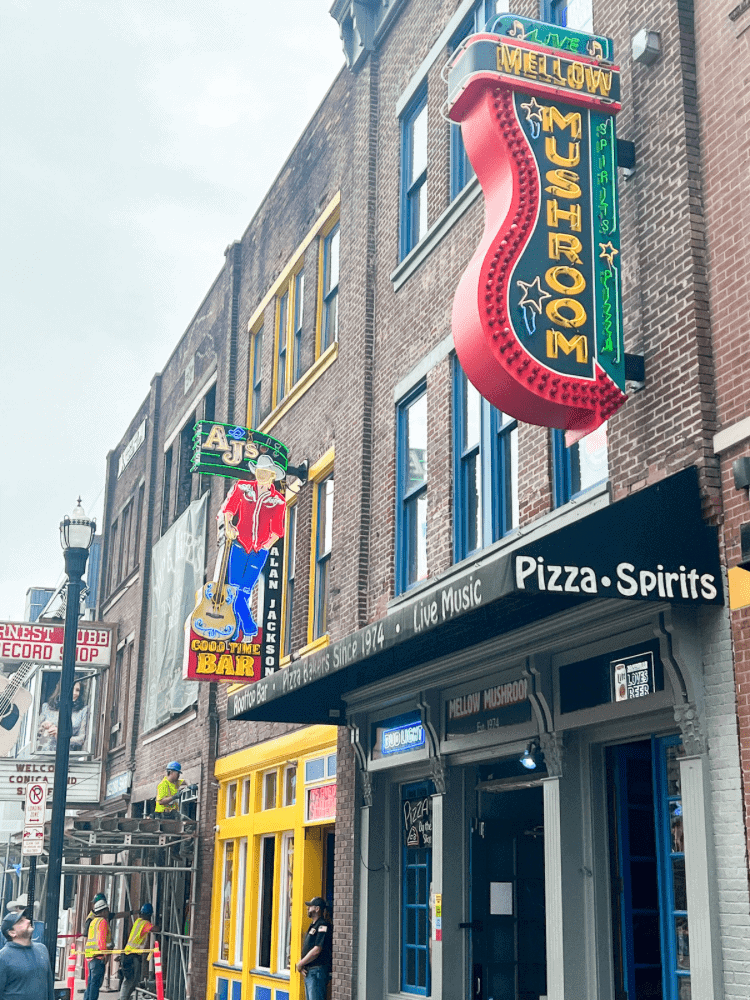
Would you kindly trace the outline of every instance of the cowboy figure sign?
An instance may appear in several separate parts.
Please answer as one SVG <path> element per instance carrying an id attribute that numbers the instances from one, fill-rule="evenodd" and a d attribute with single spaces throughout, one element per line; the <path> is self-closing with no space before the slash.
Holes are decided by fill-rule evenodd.
<path id="1" fill-rule="evenodd" d="M 280 580 L 286 517 L 285 483 L 288 456 L 286 446 L 266 435 L 240 426 L 203 421 L 195 425 L 193 471 L 237 480 L 217 514 L 220 553 L 214 580 L 209 581 L 198 595 L 197 606 L 186 624 L 185 678 L 203 680 L 255 680 L 277 668 L 281 602 Z M 265 572 L 265 585 L 257 622 L 253 614 L 252 601 L 260 575 Z"/>

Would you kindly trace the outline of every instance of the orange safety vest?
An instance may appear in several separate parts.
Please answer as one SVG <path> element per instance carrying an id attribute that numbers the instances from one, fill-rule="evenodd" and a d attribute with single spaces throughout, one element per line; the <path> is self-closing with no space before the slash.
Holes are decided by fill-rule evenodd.
<path id="1" fill-rule="evenodd" d="M 95 958 L 112 947 L 112 943 L 108 921 L 102 917 L 94 917 L 90 922 L 85 945 L 85 955 L 86 959 Z"/>
<path id="2" fill-rule="evenodd" d="M 148 938 L 149 934 L 153 928 L 153 924 L 148 921 L 144 918 L 138 917 L 135 921 L 131 930 L 125 949 L 126 953 L 139 949 L 143 949 L 144 945 Z"/>

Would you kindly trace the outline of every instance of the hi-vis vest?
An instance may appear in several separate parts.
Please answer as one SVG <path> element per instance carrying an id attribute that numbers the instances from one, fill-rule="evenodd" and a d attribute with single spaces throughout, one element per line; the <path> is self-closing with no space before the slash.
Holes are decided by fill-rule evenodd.
<path id="1" fill-rule="evenodd" d="M 155 813 L 179 811 L 177 804 L 173 802 L 168 805 L 161 804 L 159 800 L 162 798 L 174 795 L 180 787 L 180 783 L 175 784 L 169 781 L 168 777 L 164 777 L 157 787 L 157 791 Z"/>
<path id="2" fill-rule="evenodd" d="M 108 921 L 102 917 L 95 917 L 90 921 L 85 947 L 85 955 L 86 959 L 94 958 L 111 947 L 111 939 Z"/>
<path id="3" fill-rule="evenodd" d="M 126 954 L 130 951 L 143 948 L 149 934 L 153 927 L 151 923 L 144 918 L 138 917 L 135 921 L 131 930 L 125 950 Z"/>

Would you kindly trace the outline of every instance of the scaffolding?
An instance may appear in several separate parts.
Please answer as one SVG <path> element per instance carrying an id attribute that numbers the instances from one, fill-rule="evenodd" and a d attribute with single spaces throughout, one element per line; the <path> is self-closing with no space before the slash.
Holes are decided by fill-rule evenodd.
<path id="1" fill-rule="evenodd" d="M 195 916 L 195 892 L 197 873 L 197 821 L 185 817 L 164 819 L 146 818 L 98 817 L 91 815 L 66 821 L 63 855 L 63 876 L 76 876 L 79 915 L 84 915 L 90 902 L 89 877 L 105 876 L 112 912 L 135 909 L 134 898 L 140 905 L 150 901 L 154 908 L 153 922 L 160 930 L 165 1000 L 184 1000 L 190 992 Z M 37 866 L 37 898 L 42 899 L 48 871 L 48 865 L 40 862 Z M 138 992 L 145 996 L 156 995 L 152 974 L 144 969 L 145 981 Z M 125 941 L 117 941 L 120 929 L 115 929 L 115 947 L 124 945 Z M 49 827 L 45 831 L 45 854 L 48 847 Z M 23 874 L 28 875 L 29 867 L 24 867 Z"/>

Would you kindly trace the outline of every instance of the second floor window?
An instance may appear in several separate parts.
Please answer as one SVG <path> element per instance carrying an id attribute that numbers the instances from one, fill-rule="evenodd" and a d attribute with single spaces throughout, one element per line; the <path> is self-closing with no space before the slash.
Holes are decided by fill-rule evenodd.
<path id="1" fill-rule="evenodd" d="M 397 417 L 397 466 L 398 470 L 397 499 L 396 583 L 398 593 L 427 578 L 427 402 L 426 389 L 423 384 L 399 406 Z"/>
<path id="2" fill-rule="evenodd" d="M 427 170 L 428 164 L 427 147 L 427 95 L 424 91 L 412 104 L 401 120 L 401 258 L 405 257 L 419 242 L 427 231 L 428 225 L 427 196 Z"/>
<path id="3" fill-rule="evenodd" d="M 552 437 L 553 479 L 553 499 L 555 507 L 559 507 L 589 489 L 608 478 L 608 459 L 606 425 L 604 424 L 569 448 L 565 447 L 564 430 L 553 430 Z"/>
<path id="4" fill-rule="evenodd" d="M 288 335 L 289 291 L 287 290 L 279 297 L 277 305 L 276 354 L 276 371 L 274 405 L 278 404 L 285 396 L 287 384 L 287 347 Z"/>
<path id="5" fill-rule="evenodd" d="M 454 515 L 455 559 L 460 560 L 505 535 L 518 524 L 518 439 L 517 421 L 503 414 L 482 398 L 463 372 L 458 361 L 454 359 Z"/>

